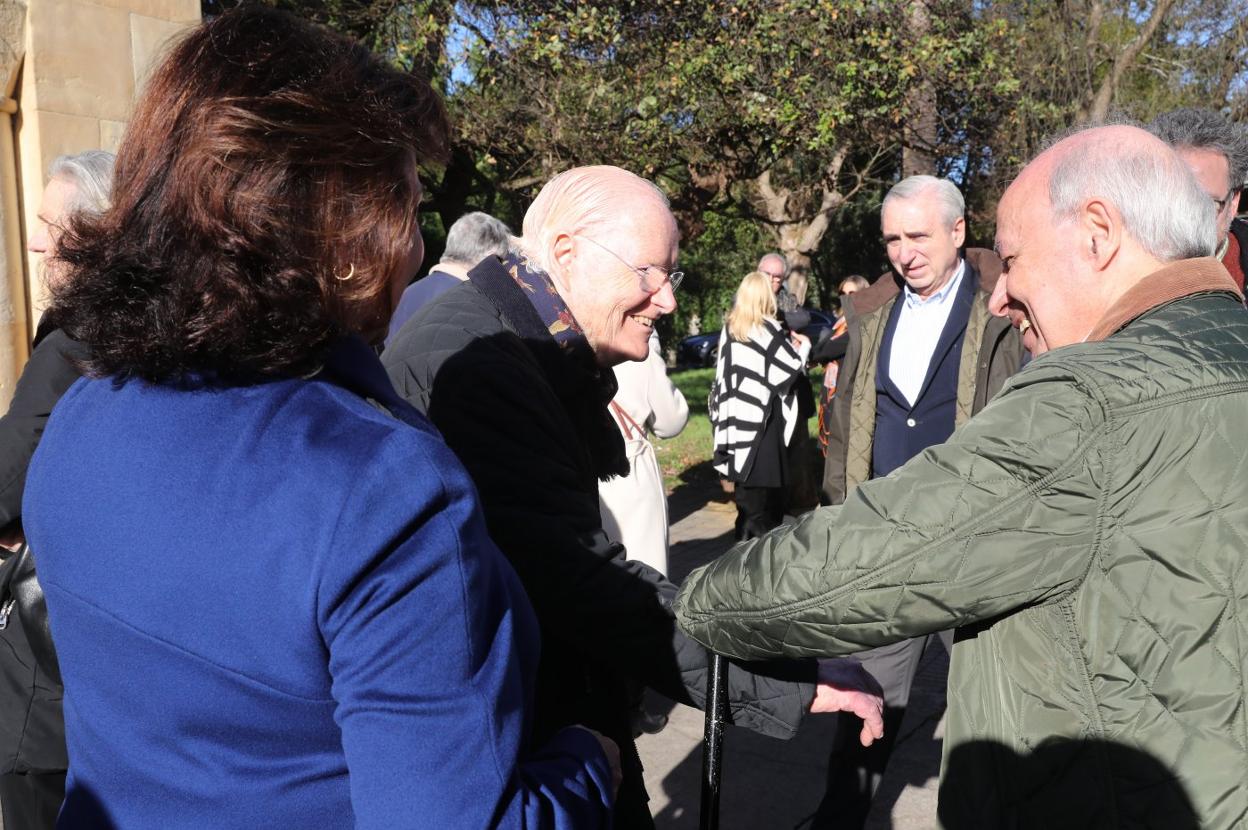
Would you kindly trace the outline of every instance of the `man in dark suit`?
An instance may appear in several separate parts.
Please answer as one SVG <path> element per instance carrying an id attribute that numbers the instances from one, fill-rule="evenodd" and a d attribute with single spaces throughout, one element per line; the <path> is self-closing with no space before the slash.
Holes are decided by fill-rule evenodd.
<path id="1" fill-rule="evenodd" d="M 894 272 L 844 300 L 848 345 L 832 405 L 823 488 L 825 502 L 840 504 L 849 491 L 866 480 L 887 475 L 930 446 L 944 442 L 960 424 L 981 408 L 1021 364 L 1023 350 L 1017 333 L 1005 319 L 991 315 L 987 302 L 1001 270 L 1001 262 L 989 251 L 972 249 L 963 256 L 965 229 L 963 196 L 950 181 L 929 176 L 914 176 L 897 183 L 886 196 L 881 211 L 883 238 Z M 860 655 L 865 668 L 883 685 L 886 704 L 884 738 L 868 748 L 858 745 L 847 722 L 830 759 L 828 790 L 814 826 L 861 827 L 890 755 L 908 701 L 910 686 L 929 636 L 875 649 Z"/>

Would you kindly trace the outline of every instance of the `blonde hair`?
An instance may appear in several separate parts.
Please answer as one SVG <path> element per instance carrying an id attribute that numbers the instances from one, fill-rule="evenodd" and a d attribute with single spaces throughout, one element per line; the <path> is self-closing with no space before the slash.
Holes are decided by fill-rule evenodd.
<path id="1" fill-rule="evenodd" d="M 753 271 L 744 277 L 735 295 L 733 305 L 726 318 L 726 327 L 731 338 L 739 342 L 747 342 L 753 330 L 762 324 L 764 320 L 775 319 L 777 312 L 776 296 L 772 290 L 770 276 L 760 271 Z"/>
<path id="2" fill-rule="evenodd" d="M 670 207 L 668 199 L 659 188 L 652 183 L 622 168 L 606 165 L 576 167 L 557 175 L 543 187 L 525 214 L 519 246 L 523 251 L 548 273 L 553 273 L 550 251 L 555 237 L 561 233 L 591 235 L 591 231 L 619 222 L 631 206 L 620 197 L 629 189 L 653 195 L 666 208 Z"/>

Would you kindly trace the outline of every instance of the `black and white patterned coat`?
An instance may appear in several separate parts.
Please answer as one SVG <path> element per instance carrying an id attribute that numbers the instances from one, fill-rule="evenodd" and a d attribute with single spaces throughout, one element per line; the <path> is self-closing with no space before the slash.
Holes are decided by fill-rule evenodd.
<path id="1" fill-rule="evenodd" d="M 776 320 L 766 319 L 751 332 L 750 340 L 743 342 L 734 341 L 725 328 L 720 337 L 716 376 L 708 402 L 708 413 L 712 422 L 714 449 L 713 465 L 717 471 L 734 481 L 744 480 L 751 470 L 763 432 L 769 407 L 774 399 L 778 400 L 784 422 L 784 439 L 787 446 L 798 421 L 797 381 L 804 376 L 810 345 L 807 340 L 796 346 Z"/>

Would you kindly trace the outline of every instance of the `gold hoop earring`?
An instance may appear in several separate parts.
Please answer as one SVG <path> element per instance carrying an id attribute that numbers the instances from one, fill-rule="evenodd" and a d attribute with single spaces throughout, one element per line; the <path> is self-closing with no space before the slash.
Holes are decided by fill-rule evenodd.
<path id="1" fill-rule="evenodd" d="M 339 281 L 348 281 L 352 279 L 354 275 L 355 269 L 354 265 L 355 264 L 351 263 L 349 272 L 345 277 L 341 277 L 336 274 L 334 276 L 335 279 Z"/>

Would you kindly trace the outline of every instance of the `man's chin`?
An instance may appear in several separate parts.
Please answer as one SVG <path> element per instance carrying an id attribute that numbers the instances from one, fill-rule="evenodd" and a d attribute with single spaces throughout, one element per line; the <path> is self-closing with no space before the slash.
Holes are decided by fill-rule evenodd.
<path id="1" fill-rule="evenodd" d="M 1030 353 L 1033 358 L 1037 357 L 1047 352 L 1049 348 L 1043 338 L 1039 336 L 1034 327 L 1029 327 L 1021 336 L 1022 345 Z"/>

